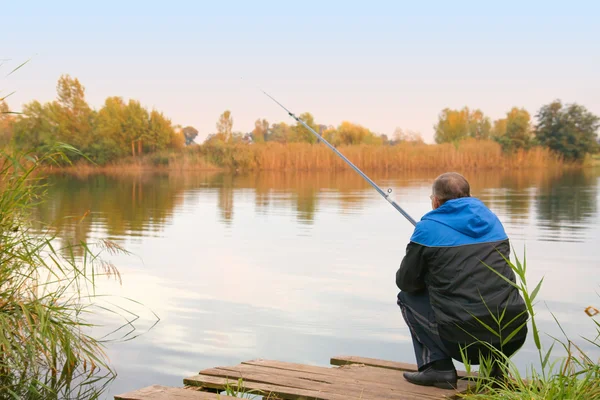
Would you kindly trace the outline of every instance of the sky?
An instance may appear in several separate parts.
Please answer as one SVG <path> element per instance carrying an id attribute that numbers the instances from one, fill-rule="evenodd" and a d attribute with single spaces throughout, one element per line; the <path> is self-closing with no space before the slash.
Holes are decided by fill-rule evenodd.
<path id="1" fill-rule="evenodd" d="M 20 1 L 0 0 L 1 31 L 0 58 L 7 60 L 0 68 L 0 96 L 15 91 L 6 101 L 14 111 L 31 100 L 52 101 L 56 96 L 56 84 L 62 73 L 78 78 L 86 89 L 86 100 L 98 110 L 109 95 L 138 100 L 146 107 L 164 112 L 174 124 L 191 125 L 199 130 L 198 142 L 214 131 L 218 116 L 227 109 L 233 113 L 234 131 L 250 132 L 257 118 L 265 118 L 270 122 L 295 122 L 258 89 L 265 90 L 297 115 L 310 111 L 318 124 L 335 125 L 347 120 L 367 127 L 374 132 L 391 135 L 397 127 L 420 132 L 427 142 L 432 142 L 437 115 L 445 108 L 479 108 L 494 121 L 514 106 L 526 108 L 533 116 L 543 105 L 560 98 L 565 104 L 575 102 L 600 116 L 600 2 L 596 1 L 400 1 L 220 1 Z M 7 77 L 11 69 L 28 60 L 25 66 Z"/>

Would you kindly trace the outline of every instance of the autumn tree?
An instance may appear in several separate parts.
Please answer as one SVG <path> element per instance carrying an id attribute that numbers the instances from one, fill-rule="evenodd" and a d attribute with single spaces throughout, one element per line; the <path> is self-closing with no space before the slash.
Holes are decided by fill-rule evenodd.
<path id="1" fill-rule="evenodd" d="M 435 133 L 435 139 L 436 143 L 443 143 L 452 142 L 454 143 L 466 138 L 486 139 L 490 137 L 491 127 L 491 121 L 479 110 L 470 110 L 467 106 L 460 110 L 452 110 L 447 108 L 442 111 L 438 117 L 438 123 L 434 125 Z"/>
<path id="2" fill-rule="evenodd" d="M 180 125 L 175 125 L 171 136 L 169 141 L 168 148 L 171 149 L 176 150 L 180 150 L 186 147 L 186 138 L 182 130 Z"/>
<path id="3" fill-rule="evenodd" d="M 180 142 L 169 119 L 162 113 L 156 110 L 149 112 L 139 101 L 131 99 L 126 103 L 121 97 L 108 97 L 98 112 L 93 111 L 85 100 L 85 89 L 77 79 L 63 74 L 57 82 L 57 99 L 45 104 L 35 101 L 24 105 L 22 112 L 16 119 L 13 125 L 13 133 L 14 143 L 18 148 L 43 152 L 57 142 L 64 142 L 72 145 L 94 161 L 101 164 L 123 157 L 178 147 Z M 75 154 L 71 159 L 77 159 Z"/>
<path id="4" fill-rule="evenodd" d="M 538 120 L 535 130 L 535 135 L 539 143 L 562 155 L 565 159 L 573 161 L 579 161 L 583 159 L 587 153 L 591 153 L 596 152 L 598 148 L 597 137 L 598 130 L 600 126 L 600 119 L 582 106 L 574 103 L 563 106 L 560 100 L 555 101 L 542 107 L 536 115 Z"/>
<path id="5" fill-rule="evenodd" d="M 154 152 L 166 149 L 168 147 L 172 137 L 175 133 L 170 119 L 166 117 L 163 113 L 154 110 L 150 113 L 147 139 L 145 143 L 148 151 Z"/>
<path id="6" fill-rule="evenodd" d="M 337 128 L 326 130 L 324 134 L 325 139 L 335 146 L 344 145 L 373 144 L 382 144 L 383 140 L 381 136 L 375 134 L 368 129 L 360 125 L 352 123 L 344 120 Z"/>
<path id="7" fill-rule="evenodd" d="M 500 118 L 502 119 L 495 120 L 491 131 L 491 137 L 496 140 L 506 134 L 507 123 L 507 119 L 505 118 Z"/>
<path id="8" fill-rule="evenodd" d="M 418 132 L 410 130 L 405 130 L 401 128 L 396 128 L 393 133 L 392 138 L 391 144 L 408 143 L 424 143 L 424 141 L 421 134 Z"/>
<path id="9" fill-rule="evenodd" d="M 161 113 L 155 110 L 149 113 L 147 109 L 141 105 L 139 101 L 131 100 L 126 104 L 121 97 L 108 97 L 98 113 L 95 126 L 95 135 L 97 139 L 97 146 L 92 146 L 94 155 L 102 162 L 131 155 L 136 156 L 142 153 L 159 151 L 171 146 L 175 132 L 170 120 Z"/>
<path id="10" fill-rule="evenodd" d="M 93 125 L 95 116 L 94 112 L 85 101 L 85 89 L 78 80 L 67 75 L 62 75 L 57 84 L 57 100 L 44 104 L 34 101 L 24 105 L 22 113 L 17 119 L 13 128 L 15 144 L 20 148 L 43 151 L 57 142 L 62 142 L 72 145 L 85 154 L 96 141 L 93 132 Z M 77 155 L 72 155 L 71 159 L 76 159 Z"/>
<path id="11" fill-rule="evenodd" d="M 271 141 L 281 143 L 285 143 L 289 142 L 293 133 L 292 131 L 292 127 L 283 122 L 279 123 L 276 123 L 271 126 L 271 128 L 266 137 L 267 141 Z"/>
<path id="12" fill-rule="evenodd" d="M 269 130 L 269 122 L 265 119 L 257 119 L 255 122 L 255 127 L 251 133 L 252 141 L 256 143 L 261 143 L 266 141 Z"/>
<path id="13" fill-rule="evenodd" d="M 52 102 L 49 106 L 51 120 L 55 125 L 56 140 L 70 144 L 79 149 L 85 151 L 93 141 L 92 130 L 92 126 L 94 113 L 85 100 L 85 89 L 77 78 L 72 78 L 68 75 L 62 75 L 59 79 L 57 85 L 57 100 Z"/>
<path id="14" fill-rule="evenodd" d="M 506 118 L 500 119 L 495 121 L 492 131 L 492 137 L 499 143 L 500 143 L 505 151 L 512 151 L 518 149 L 529 147 L 532 139 L 531 116 L 525 109 L 514 107 L 506 114 Z"/>
<path id="15" fill-rule="evenodd" d="M 127 104 L 125 104 L 122 98 L 114 96 L 106 99 L 103 106 L 99 111 L 95 123 L 95 135 L 97 139 L 96 143 L 91 148 L 92 158 L 101 163 L 104 163 L 116 158 L 121 158 L 126 156 L 132 154 L 131 143 L 135 135 L 131 130 L 131 125 L 128 121 Z"/>
<path id="16" fill-rule="evenodd" d="M 216 134 L 218 138 L 224 141 L 230 141 L 232 138 L 233 123 L 233 119 L 229 110 L 227 110 L 222 114 L 221 114 L 218 121 L 216 125 L 217 129 L 217 133 Z"/>

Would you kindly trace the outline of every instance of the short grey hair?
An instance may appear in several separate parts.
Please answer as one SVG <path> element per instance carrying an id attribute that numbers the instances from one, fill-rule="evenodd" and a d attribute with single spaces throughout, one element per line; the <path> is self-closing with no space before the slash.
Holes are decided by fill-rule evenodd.
<path id="1" fill-rule="evenodd" d="M 470 197 L 470 186 L 467 180 L 462 175 L 455 172 L 448 172 L 437 177 L 434 182 L 432 188 L 433 194 L 442 204 L 449 200 L 466 197 Z"/>

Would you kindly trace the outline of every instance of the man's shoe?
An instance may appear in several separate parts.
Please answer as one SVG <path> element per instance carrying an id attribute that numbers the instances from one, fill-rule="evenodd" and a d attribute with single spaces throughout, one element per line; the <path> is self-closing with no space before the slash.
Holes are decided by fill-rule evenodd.
<path id="1" fill-rule="evenodd" d="M 456 389 L 457 385 L 457 373 L 455 369 L 449 370 L 437 370 L 432 367 L 431 367 L 419 372 L 404 372 L 403 375 L 406 380 L 414 384 L 424 386 L 433 386 L 444 389 Z"/>
<path id="2" fill-rule="evenodd" d="M 502 368 L 496 363 L 495 362 L 490 371 L 489 378 L 490 376 L 490 378 L 499 380 L 504 378 L 504 374 Z"/>
<path id="3" fill-rule="evenodd" d="M 492 381 L 492 387 L 495 388 L 499 388 L 506 387 L 506 377 L 503 370 L 502 369 L 498 364 L 494 364 L 490 372 L 489 377 Z"/>

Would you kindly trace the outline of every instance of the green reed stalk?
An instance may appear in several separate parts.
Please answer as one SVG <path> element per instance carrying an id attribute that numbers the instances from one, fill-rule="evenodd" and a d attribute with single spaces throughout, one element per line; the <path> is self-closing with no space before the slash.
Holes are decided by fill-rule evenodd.
<path id="1" fill-rule="evenodd" d="M 494 357 L 504 361 L 500 365 L 505 378 L 501 380 L 489 379 L 492 359 L 481 359 L 479 374 L 471 391 L 459 396 L 466 399 L 589 399 L 600 398 L 600 360 L 594 360 L 568 337 L 557 319 L 553 316 L 565 339 L 560 339 L 550 336 L 554 341 L 547 351 L 543 349 L 540 339 L 540 333 L 535 320 L 535 300 L 542 286 L 543 277 L 531 292 L 528 287 L 526 273 L 526 257 L 524 253 L 522 264 L 517 256 L 514 263 L 505 259 L 517 277 L 516 283 L 507 279 L 492 268 L 486 265 L 503 279 L 519 290 L 523 297 L 530 317 L 531 329 L 540 362 L 539 366 L 530 365 L 526 378 L 522 376 L 512 361 L 487 343 L 478 341 L 477 343 L 485 345 L 492 350 Z M 523 326 L 516 327 L 502 339 L 502 329 L 511 324 L 502 324 L 503 312 L 500 318 L 493 316 L 498 325 L 497 329 L 487 326 L 484 327 L 499 337 L 502 344 L 507 343 Z M 600 322 L 593 318 L 598 334 L 594 339 L 583 339 L 600 350 Z M 555 344 L 561 345 L 567 354 L 563 357 L 559 357 L 551 363 L 550 360 Z M 471 367 L 463 356 L 463 362 L 469 372 Z"/>
<path id="2" fill-rule="evenodd" d="M 71 146 L 58 145 L 39 158 L 26 153 L 13 154 L 0 150 L 0 393 L 15 399 L 97 398 L 115 376 L 107 363 L 102 343 L 86 333 L 93 326 L 84 319 L 90 313 L 91 299 L 94 295 L 94 281 L 100 275 L 120 276 L 114 265 L 101 259 L 98 253 L 92 252 L 90 244 L 82 243 L 56 248 L 54 237 L 50 229 L 37 233 L 31 229 L 32 207 L 44 201 L 45 185 L 35 172 L 43 165 L 68 161 L 65 152 L 77 152 Z M 125 251 L 109 241 L 99 241 L 100 251 L 118 252 Z M 85 255 L 81 258 L 74 256 L 79 252 Z"/>

